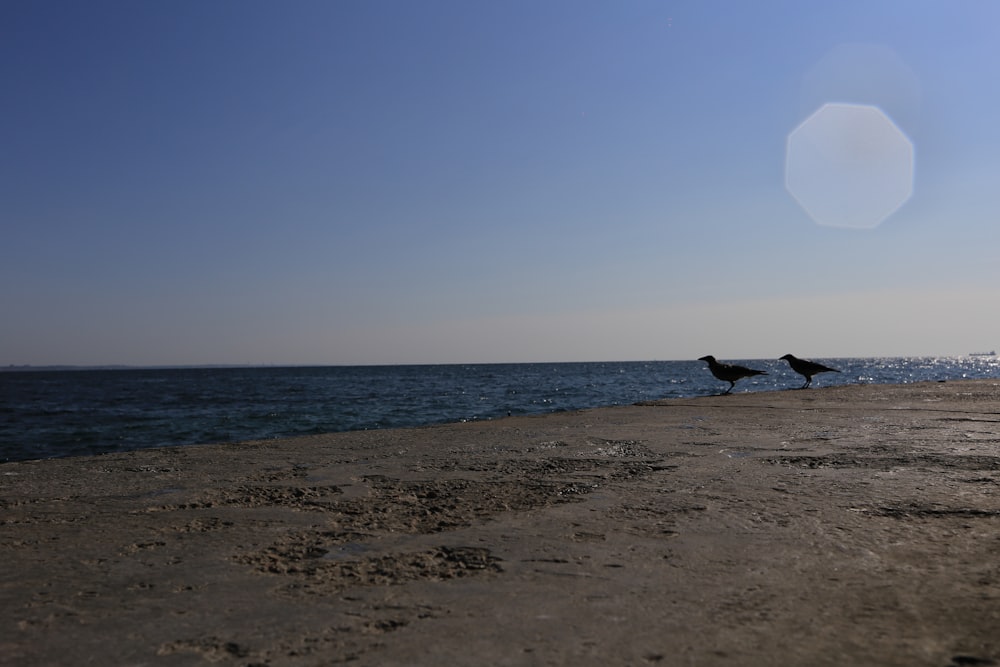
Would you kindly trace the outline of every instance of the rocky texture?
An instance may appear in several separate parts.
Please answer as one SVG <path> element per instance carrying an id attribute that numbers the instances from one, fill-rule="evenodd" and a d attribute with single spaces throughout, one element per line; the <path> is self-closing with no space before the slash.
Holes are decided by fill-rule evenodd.
<path id="1" fill-rule="evenodd" d="M 0 664 L 7 665 L 430 665 L 894 665 L 919 666 L 1000 665 L 1000 381 L 968 381 L 897 386 L 858 386 L 658 401 L 627 407 L 406 430 L 361 432 L 278 441 L 180 448 L 0 465 Z"/>

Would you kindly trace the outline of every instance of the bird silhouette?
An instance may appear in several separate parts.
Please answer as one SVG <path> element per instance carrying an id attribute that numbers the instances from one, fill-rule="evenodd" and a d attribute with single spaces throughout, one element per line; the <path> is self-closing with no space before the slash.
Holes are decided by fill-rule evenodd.
<path id="1" fill-rule="evenodd" d="M 730 388 L 724 393 L 729 394 L 734 387 L 736 381 L 742 378 L 751 376 L 768 374 L 766 372 L 732 364 L 726 364 L 718 362 L 711 354 L 698 359 L 707 362 L 710 370 L 713 375 L 720 380 L 725 381 L 730 383 Z"/>
<path id="2" fill-rule="evenodd" d="M 800 359 L 791 354 L 785 354 L 779 359 L 786 360 L 794 371 L 804 376 L 806 380 L 804 384 L 801 388 L 807 388 L 811 385 L 812 376 L 819 373 L 828 372 L 842 372 L 838 370 L 810 360 Z"/>

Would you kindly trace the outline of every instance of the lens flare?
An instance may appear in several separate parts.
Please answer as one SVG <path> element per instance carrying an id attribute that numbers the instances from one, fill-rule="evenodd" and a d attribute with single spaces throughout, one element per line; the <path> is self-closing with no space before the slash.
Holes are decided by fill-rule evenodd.
<path id="1" fill-rule="evenodd" d="M 913 193 L 914 151 L 912 142 L 879 107 L 854 104 L 830 103 L 824 105 L 791 132 L 787 137 L 785 188 L 816 223 L 827 226 L 862 229 L 874 228 L 899 209 Z"/>

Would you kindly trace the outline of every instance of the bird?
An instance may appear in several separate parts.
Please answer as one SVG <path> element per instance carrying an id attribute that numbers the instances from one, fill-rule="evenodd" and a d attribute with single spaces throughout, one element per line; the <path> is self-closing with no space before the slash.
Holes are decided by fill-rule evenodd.
<path id="1" fill-rule="evenodd" d="M 711 355 L 707 355 L 699 358 L 698 360 L 707 362 L 710 370 L 713 375 L 720 380 L 725 381 L 730 383 L 730 388 L 724 393 L 729 394 L 734 387 L 736 381 L 742 378 L 758 375 L 763 375 L 767 374 L 765 371 L 757 370 L 737 365 L 720 363 Z"/>
<path id="2" fill-rule="evenodd" d="M 807 380 L 801 388 L 807 388 L 811 385 L 812 376 L 819 373 L 828 372 L 842 372 L 838 370 L 810 360 L 800 359 L 790 354 L 785 354 L 779 359 L 786 360 L 794 371 L 804 376 Z"/>

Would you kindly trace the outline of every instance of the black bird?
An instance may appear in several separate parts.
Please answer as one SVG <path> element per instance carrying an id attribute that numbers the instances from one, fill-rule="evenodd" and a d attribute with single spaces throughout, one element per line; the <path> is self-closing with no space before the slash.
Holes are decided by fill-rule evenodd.
<path id="1" fill-rule="evenodd" d="M 810 386 L 813 375 L 825 372 L 842 372 L 837 369 L 832 368 L 816 362 L 798 358 L 790 354 L 787 354 L 779 358 L 787 361 L 793 370 L 806 378 L 806 382 L 801 388 L 806 388 Z"/>
<path id="2" fill-rule="evenodd" d="M 725 381 L 730 383 L 730 388 L 724 393 L 729 394 L 734 387 L 736 381 L 742 378 L 751 376 L 767 374 L 765 371 L 756 370 L 737 365 L 720 363 L 716 360 L 714 356 L 708 355 L 698 359 L 707 362 L 710 370 L 713 375 L 720 380 Z"/>

